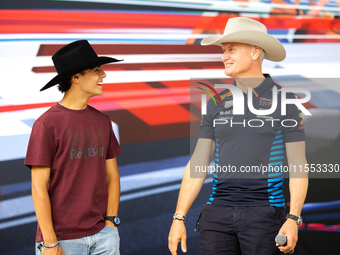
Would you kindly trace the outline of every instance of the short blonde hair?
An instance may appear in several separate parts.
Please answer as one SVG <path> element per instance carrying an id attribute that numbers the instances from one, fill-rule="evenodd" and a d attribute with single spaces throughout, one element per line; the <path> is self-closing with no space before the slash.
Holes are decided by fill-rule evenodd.
<path id="1" fill-rule="evenodd" d="M 264 59 L 265 57 L 265 51 L 261 48 L 260 58 L 261 64 Z M 249 49 L 253 48 L 254 47 L 259 47 L 255 45 L 247 44 Z"/>

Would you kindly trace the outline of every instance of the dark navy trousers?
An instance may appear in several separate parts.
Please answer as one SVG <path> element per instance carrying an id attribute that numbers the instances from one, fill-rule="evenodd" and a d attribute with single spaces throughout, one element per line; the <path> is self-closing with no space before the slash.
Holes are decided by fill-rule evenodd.
<path id="1" fill-rule="evenodd" d="M 272 255 L 281 254 L 275 243 L 275 238 L 279 230 L 285 221 L 286 213 L 286 209 L 281 207 L 263 206 L 237 206 L 233 207 L 221 205 L 210 205 L 206 204 L 203 209 L 200 220 L 200 245 L 201 255 Z"/>

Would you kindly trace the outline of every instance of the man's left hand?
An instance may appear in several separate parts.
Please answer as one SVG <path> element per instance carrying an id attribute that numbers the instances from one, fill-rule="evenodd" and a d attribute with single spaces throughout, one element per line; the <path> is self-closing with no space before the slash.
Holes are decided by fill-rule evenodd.
<path id="1" fill-rule="evenodd" d="M 293 251 L 296 245 L 296 243 L 298 239 L 298 228 L 297 224 L 294 220 L 290 219 L 287 219 L 285 223 L 282 226 L 278 234 L 283 234 L 287 237 L 287 241 L 286 245 L 282 246 L 283 245 L 278 246 L 278 247 L 280 251 L 285 253 L 289 253 Z"/>

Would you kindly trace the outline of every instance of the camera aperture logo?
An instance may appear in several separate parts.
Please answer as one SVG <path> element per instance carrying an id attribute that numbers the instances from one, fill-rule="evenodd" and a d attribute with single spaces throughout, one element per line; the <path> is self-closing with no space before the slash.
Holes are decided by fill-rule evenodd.
<path id="1" fill-rule="evenodd" d="M 269 116 L 276 111 L 278 104 L 278 96 L 281 95 L 281 116 L 286 116 L 286 111 L 287 105 L 292 104 L 296 106 L 301 112 L 300 114 L 302 118 L 302 113 L 306 115 L 312 115 L 302 104 L 309 101 L 311 97 L 311 93 L 307 89 L 301 88 L 280 88 L 278 91 L 278 87 L 274 85 L 272 89 L 272 98 L 270 103 L 268 103 L 269 109 L 255 109 L 253 102 L 253 89 L 248 87 L 247 96 L 247 104 L 249 111 L 255 115 L 268 117 L 265 121 L 271 121 L 273 126 L 275 121 L 280 121 L 279 119 L 274 119 Z M 207 87 L 215 94 L 220 103 L 220 107 L 229 108 L 233 107 L 231 115 L 244 115 L 245 110 L 244 97 L 242 90 L 237 87 L 238 86 L 227 84 L 217 84 L 213 87 L 202 82 L 196 82 Z M 303 129 L 303 122 L 297 123 L 296 119 L 285 119 L 281 121 L 281 126 L 292 127 L 298 125 Z M 201 94 L 201 111 L 202 117 L 207 114 L 207 98 L 206 94 Z M 229 121 L 232 127 L 232 120 L 222 119 L 214 119 L 214 127 L 219 124 L 227 124 Z M 298 98 L 296 95 L 295 98 L 287 98 L 287 93 L 301 93 L 305 94 L 305 98 Z M 198 89 L 202 90 L 208 94 L 214 102 L 215 106 L 218 106 L 215 97 L 206 89 L 197 86 Z M 259 125 L 253 125 L 249 124 L 250 127 L 260 127 L 264 125 L 264 121 L 262 119 L 249 119 L 248 122 L 252 122 L 256 121 L 262 123 Z M 216 88 L 228 89 L 230 91 L 220 96 L 215 89 Z M 287 122 L 294 122 L 294 124 L 288 126 Z M 222 100 L 226 99 L 232 96 L 229 100 L 224 101 L 224 106 Z M 242 125 L 245 126 L 246 119 Z"/>
<path id="2" fill-rule="evenodd" d="M 218 99 L 221 105 L 222 105 L 221 97 L 219 95 L 215 89 L 209 85 L 201 82 L 197 82 L 200 84 L 205 86 L 214 92 Z M 207 90 L 203 88 L 199 87 L 197 87 L 197 88 L 202 90 L 207 93 L 211 97 L 214 102 L 215 106 L 217 106 L 216 100 L 215 99 L 213 95 Z M 202 97 L 202 107 L 203 105 L 203 96 L 204 98 L 206 102 L 206 95 L 203 94 Z M 205 106 L 205 111 L 206 109 L 206 104 Z"/>

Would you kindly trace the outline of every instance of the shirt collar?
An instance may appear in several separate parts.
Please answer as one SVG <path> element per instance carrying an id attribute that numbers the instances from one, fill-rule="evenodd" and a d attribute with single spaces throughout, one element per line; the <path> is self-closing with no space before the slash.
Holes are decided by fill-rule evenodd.
<path id="1" fill-rule="evenodd" d="M 266 79 L 258 86 L 253 89 L 253 94 L 257 97 L 261 95 L 269 88 L 273 86 L 274 82 L 269 74 L 262 74 L 264 75 Z M 233 84 L 234 85 L 236 86 L 236 79 Z"/>

